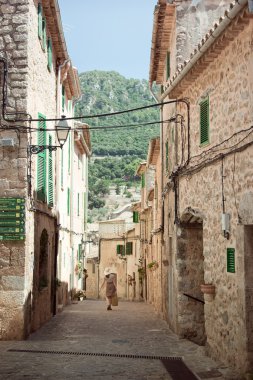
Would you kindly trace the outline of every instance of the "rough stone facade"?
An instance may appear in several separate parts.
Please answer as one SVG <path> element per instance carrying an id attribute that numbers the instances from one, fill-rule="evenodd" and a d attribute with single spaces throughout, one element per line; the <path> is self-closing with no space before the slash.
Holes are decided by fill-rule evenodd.
<path id="1" fill-rule="evenodd" d="M 41 1 L 42 15 L 46 20 L 44 24 L 44 39 L 39 37 L 38 1 L 28 0 L 0 0 L 0 38 L 1 56 L 0 60 L 1 76 L 1 97 L 5 68 L 7 84 L 6 99 L 1 98 L 1 115 L 6 102 L 5 117 L 1 118 L 0 139 L 11 137 L 14 141 L 14 146 L 0 146 L 0 198 L 21 197 L 25 199 L 25 227 L 26 233 L 24 241 L 12 241 L 2 240 L 0 244 L 0 339 L 23 339 L 33 330 L 38 328 L 56 312 L 56 281 L 57 235 L 57 216 L 55 204 L 55 172 L 56 154 L 52 152 L 52 166 L 49 170 L 49 150 L 46 150 L 47 174 L 52 170 L 53 204 L 49 204 L 49 197 L 46 201 L 39 200 L 37 188 L 38 155 L 29 153 L 28 145 L 38 145 L 38 122 L 39 114 L 52 119 L 59 117 L 59 88 L 58 67 L 68 56 L 64 47 L 65 42 L 62 36 L 56 40 L 53 36 L 56 32 L 55 25 L 60 28 L 60 18 L 54 14 L 56 4 L 54 0 L 47 2 Z M 76 90 L 70 91 L 70 82 L 74 78 L 68 76 L 66 88 L 68 99 L 72 99 Z M 49 145 L 49 134 L 52 139 L 51 144 L 56 146 L 56 137 L 55 132 L 46 133 L 46 141 L 42 144 Z M 52 67 L 49 63 L 48 41 L 52 37 Z M 46 128 L 55 129 L 55 123 L 46 121 Z M 49 190 L 48 176 L 45 181 L 46 194 Z M 23 129 L 21 134 L 21 127 L 36 129 L 31 131 Z M 17 129 L 4 130 L 5 126 Z M 28 122 L 31 117 L 34 121 Z"/>
<path id="2" fill-rule="evenodd" d="M 229 38 L 223 40 L 222 47 L 216 57 L 209 62 L 205 61 L 205 68 L 199 72 L 197 67 L 193 81 L 190 72 L 170 94 L 170 98 L 188 98 L 190 103 L 190 160 L 183 170 L 178 169 L 177 182 L 177 210 L 175 210 L 175 189 L 171 185 L 168 172 L 167 180 L 168 188 L 165 204 L 165 215 L 169 215 L 165 228 L 166 249 L 170 254 L 172 262 L 169 275 L 173 291 L 169 291 L 169 321 L 174 330 L 183 336 L 194 334 L 194 325 L 202 336 L 204 343 L 206 334 L 208 352 L 213 356 L 222 360 L 232 366 L 236 366 L 241 373 L 251 369 L 253 365 L 252 358 L 252 291 L 250 276 L 252 261 L 248 253 L 252 250 L 252 160 L 253 154 L 252 143 L 253 108 L 252 95 L 253 73 L 252 69 L 253 53 L 252 47 L 253 25 L 251 19 L 244 22 L 240 32 L 230 34 Z M 209 130 L 209 145 L 200 146 L 200 101 L 208 96 L 209 100 L 210 125 Z M 201 299 L 200 286 L 202 282 L 215 285 L 215 295 L 213 300 L 205 295 L 205 307 L 186 298 L 182 293 L 188 293 Z M 174 145 L 175 154 L 170 158 L 173 171 L 186 158 L 182 156 L 182 134 L 178 130 Z M 230 247 L 235 250 L 235 274 L 227 271 L 227 251 Z M 222 230 L 221 218 L 224 212 L 230 215 L 229 234 L 226 239 Z M 164 136 L 164 141 L 171 138 L 171 129 L 176 127 L 172 122 Z M 167 108 L 163 118 L 168 118 L 174 113 L 174 109 Z M 200 225 L 193 235 L 191 219 Z M 184 106 L 179 106 L 176 110 L 187 118 Z M 173 224 L 178 217 L 178 224 Z M 185 237 L 185 232 L 191 236 Z M 195 257 L 196 250 L 200 251 Z"/>

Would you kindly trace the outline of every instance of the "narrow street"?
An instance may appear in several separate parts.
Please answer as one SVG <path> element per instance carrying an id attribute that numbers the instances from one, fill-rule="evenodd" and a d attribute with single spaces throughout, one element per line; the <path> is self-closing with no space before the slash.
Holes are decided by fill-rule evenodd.
<path id="1" fill-rule="evenodd" d="M 96 301 L 87 300 L 67 306 L 64 311 L 53 318 L 26 341 L 10 341 L 0 342 L 0 354 L 1 358 L 0 379 L 33 379 L 101 379 L 105 380 L 114 379 L 130 380 L 153 379 L 173 379 L 177 380 L 204 379 L 212 380 L 217 379 L 237 379 L 228 368 L 217 363 L 206 357 L 202 348 L 184 339 L 180 340 L 177 336 L 171 333 L 166 323 L 155 315 L 152 306 L 142 303 L 122 302 L 111 311 L 106 311 L 105 301 Z M 159 357 L 167 358 L 174 357 L 183 359 L 185 363 L 179 361 L 179 373 L 169 374 Z M 184 371 L 184 363 L 193 371 L 196 377 Z M 103 354 L 112 354 L 108 358 Z M 168 364 L 174 361 L 167 359 Z"/>

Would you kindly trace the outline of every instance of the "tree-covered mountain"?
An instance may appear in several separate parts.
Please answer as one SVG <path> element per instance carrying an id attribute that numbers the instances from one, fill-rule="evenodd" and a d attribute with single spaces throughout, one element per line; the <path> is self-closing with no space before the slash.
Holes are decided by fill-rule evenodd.
<path id="1" fill-rule="evenodd" d="M 135 171 L 139 162 L 146 158 L 148 145 L 150 139 L 159 135 L 159 124 L 145 125 L 146 122 L 159 121 L 159 111 L 158 107 L 141 110 L 112 116 L 89 118 L 83 120 L 90 125 L 91 140 L 93 156 L 89 169 L 89 199 L 90 217 L 93 213 L 97 217 L 97 209 L 103 209 L 103 219 L 105 216 L 104 208 L 105 204 L 104 197 L 109 191 L 109 187 L 114 186 L 118 192 L 121 185 L 128 189 L 136 180 Z M 81 100 L 76 104 L 76 115 L 95 115 L 127 110 L 144 106 L 156 103 L 155 102 L 149 91 L 147 80 L 132 79 L 128 79 L 116 72 L 112 71 L 108 72 L 104 71 L 91 71 L 80 74 L 81 89 L 83 95 Z M 104 126 L 122 126 L 128 127 L 108 129 L 103 129 Z M 141 126 L 130 127 L 129 124 L 139 124 L 137 123 L 145 124 Z M 100 127 L 93 131 L 92 127 Z M 126 190 L 126 195 L 129 195 Z"/>
<path id="2" fill-rule="evenodd" d="M 83 96 L 81 100 L 76 107 L 77 115 L 102 114 L 115 112 L 153 104 L 154 100 L 149 91 L 147 80 L 128 79 L 116 72 L 112 71 L 108 72 L 102 71 L 91 71 L 80 74 L 80 79 Z M 142 158 L 146 157 L 148 143 L 151 137 L 158 136 L 159 130 L 158 124 L 150 126 L 145 126 L 117 129 L 96 130 L 91 132 L 92 146 L 93 155 L 100 156 L 137 155 Z M 108 117 L 104 117 L 84 120 L 91 126 L 110 126 L 136 124 L 160 120 L 158 108 L 151 108 L 149 109 L 141 110 Z"/>

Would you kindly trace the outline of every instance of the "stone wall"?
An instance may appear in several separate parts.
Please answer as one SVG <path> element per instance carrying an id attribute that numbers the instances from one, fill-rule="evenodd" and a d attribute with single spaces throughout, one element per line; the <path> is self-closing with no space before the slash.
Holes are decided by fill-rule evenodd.
<path id="1" fill-rule="evenodd" d="M 245 247 L 242 243 L 245 239 L 245 231 L 239 224 L 252 224 L 252 215 L 242 203 L 247 204 L 246 199 L 251 199 L 252 185 L 252 154 L 252 145 L 247 148 L 223 158 L 223 171 L 225 210 L 222 206 L 222 160 L 220 159 L 205 165 L 202 169 L 183 176 L 179 176 L 178 214 L 180 218 L 187 207 L 200 210 L 205 217 L 203 221 L 203 237 L 204 277 L 205 283 L 214 283 L 216 292 L 214 300 L 205 304 L 205 326 L 209 351 L 214 357 L 222 360 L 230 365 L 234 365 L 242 372 L 252 365 L 248 360 L 246 341 L 251 345 L 252 333 L 246 328 L 252 324 L 251 307 L 246 308 L 245 295 L 245 277 L 247 273 L 244 266 Z M 221 52 L 185 91 L 181 92 L 180 96 L 189 98 L 191 106 L 191 157 L 198 155 L 227 139 L 235 133 L 239 133 L 226 145 L 220 146 L 217 152 L 224 153 L 238 144 L 239 140 L 246 139 L 241 143 L 249 143 L 253 140 L 250 128 L 253 124 L 252 82 L 253 78 L 252 64 L 253 58 L 252 40 L 253 36 L 252 22 L 232 41 L 227 44 Z M 210 143 L 204 147 L 199 146 L 199 101 L 208 94 L 210 103 Z M 224 211 L 230 215 L 230 234 L 228 240 L 224 236 L 221 229 L 221 215 Z M 227 248 L 235 248 L 235 273 L 227 273 Z M 179 281 L 178 256 L 178 245 L 176 245 L 174 275 L 173 281 L 175 289 Z M 169 207 L 174 214 L 173 198 L 175 194 L 170 190 L 171 201 L 165 213 L 169 213 Z M 181 142 L 179 134 L 178 139 L 178 164 L 181 158 L 180 153 Z M 191 159 L 189 167 L 197 164 L 199 159 Z M 246 300 L 253 296 L 250 289 L 246 291 Z M 184 114 L 184 109 L 179 107 L 178 111 Z M 191 323 L 191 315 L 189 315 L 188 323 Z M 169 225 L 166 232 L 170 234 Z M 172 301 L 176 311 L 177 305 Z M 164 117 L 168 117 L 170 110 Z"/>
<path id="2" fill-rule="evenodd" d="M 31 289 L 27 284 L 24 276 L 31 263 L 28 254 L 28 247 L 29 241 L 23 242 L 19 242 L 1 241 L 0 247 L 0 339 L 20 339 L 27 335 L 25 326 L 30 305 L 31 299 Z M 1 55 L 6 58 L 8 63 L 7 92 L 7 112 L 27 112 L 27 75 L 28 71 L 27 58 L 27 44 L 28 0 L 16 0 L 10 1 L 0 0 L 0 41 Z M 26 155 L 27 139 L 26 134 L 20 134 L 14 131 L 0 131 L 0 138 L 14 138 L 15 147 L 0 147 L 0 197 L 26 197 L 27 193 L 26 162 Z M 16 123 L 12 123 L 2 120 L 2 125 L 16 125 Z M 3 64 L 1 64 L 1 78 L 3 77 Z M 2 90 L 1 92 L 1 111 L 2 109 Z M 11 114 L 7 116 L 11 119 Z M 18 123 L 19 126 L 24 124 Z M 1 87 L 3 82 L 1 79 Z"/>

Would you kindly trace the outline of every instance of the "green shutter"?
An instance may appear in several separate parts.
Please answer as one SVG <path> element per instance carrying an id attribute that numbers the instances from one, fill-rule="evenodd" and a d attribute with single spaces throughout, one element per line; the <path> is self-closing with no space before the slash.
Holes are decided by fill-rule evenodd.
<path id="1" fill-rule="evenodd" d="M 169 155 L 168 140 L 165 145 L 166 151 L 166 163 L 165 161 L 166 167 L 166 171 L 168 171 L 169 167 Z"/>
<path id="2" fill-rule="evenodd" d="M 62 112 L 64 112 L 65 108 L 65 88 L 66 87 L 62 86 Z"/>
<path id="3" fill-rule="evenodd" d="M 80 243 L 78 246 L 78 261 L 81 261 L 82 257 L 81 256 L 82 250 L 82 246 Z"/>
<path id="4" fill-rule="evenodd" d="M 234 273 L 235 273 L 235 249 L 233 248 L 227 248 L 227 272 Z"/>
<path id="5" fill-rule="evenodd" d="M 53 190 L 54 192 L 53 183 L 53 161 L 52 152 L 53 151 L 49 150 L 48 171 L 48 205 L 52 207 L 54 199 L 53 198 Z M 52 146 L 52 137 L 53 136 L 49 135 L 49 145 Z"/>
<path id="6" fill-rule="evenodd" d="M 79 216 L 80 215 L 79 208 L 80 204 L 79 193 L 77 195 L 77 215 Z"/>
<path id="7" fill-rule="evenodd" d="M 43 152 L 38 153 L 37 162 L 37 199 L 45 202 L 46 200 L 46 175 L 47 170 L 46 165 L 47 167 L 46 158 L 46 150 L 41 151 Z M 37 145 L 41 146 L 45 146 L 46 144 L 46 125 L 45 116 L 44 116 L 40 114 L 38 116 L 39 120 L 38 125 L 39 130 L 38 133 Z"/>
<path id="8" fill-rule="evenodd" d="M 42 38 L 42 6 L 39 2 L 38 7 L 38 36 L 41 40 Z"/>
<path id="9" fill-rule="evenodd" d="M 145 186 L 145 173 L 142 173 L 141 176 L 141 185 L 143 189 Z"/>
<path id="10" fill-rule="evenodd" d="M 127 242 L 126 245 L 126 255 L 132 255 L 133 253 L 133 243 L 131 242 Z"/>
<path id="11" fill-rule="evenodd" d="M 200 145 L 205 144 L 209 142 L 209 97 L 202 102 L 200 104 Z"/>
<path id="12" fill-rule="evenodd" d="M 50 38 L 49 37 L 47 45 L 48 53 L 48 68 L 50 72 L 52 68 L 52 42 Z"/>
<path id="13" fill-rule="evenodd" d="M 117 245 L 117 254 L 119 255 L 123 255 L 121 256 L 125 255 L 125 249 L 124 245 Z"/>
<path id="14" fill-rule="evenodd" d="M 133 221 L 134 223 L 138 223 L 139 221 L 139 213 L 137 211 L 133 211 Z"/>
<path id="15" fill-rule="evenodd" d="M 70 213 L 70 190 L 68 187 L 67 192 L 67 214 L 69 217 Z"/>
<path id="16" fill-rule="evenodd" d="M 44 16 L 42 19 L 42 46 L 45 51 L 46 49 L 46 43 L 47 39 L 46 28 L 46 20 Z"/>
<path id="17" fill-rule="evenodd" d="M 170 76 L 170 52 L 167 52 L 166 61 L 166 80 L 168 80 Z"/>

